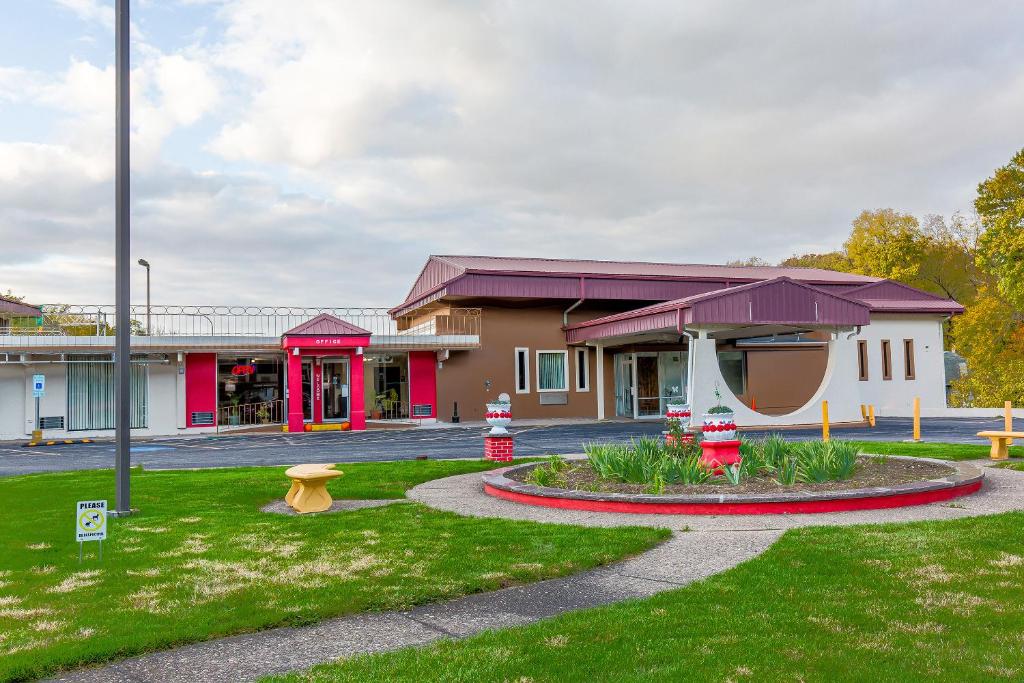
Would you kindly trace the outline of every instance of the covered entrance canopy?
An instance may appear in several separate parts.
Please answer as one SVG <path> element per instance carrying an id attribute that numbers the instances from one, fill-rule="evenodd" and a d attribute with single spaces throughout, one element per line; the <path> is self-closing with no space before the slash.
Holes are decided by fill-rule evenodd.
<path id="1" fill-rule="evenodd" d="M 282 337 L 282 347 L 288 355 L 288 385 L 287 398 L 288 432 L 303 432 L 306 421 L 316 424 L 349 422 L 353 430 L 365 429 L 365 412 L 363 392 L 363 349 L 370 344 L 371 332 L 326 313 L 317 316 L 284 333 Z"/>
<path id="2" fill-rule="evenodd" d="M 824 398 L 838 365 L 856 361 L 856 352 L 833 352 L 836 345 L 853 344 L 843 332 L 850 332 L 870 323 L 870 305 L 785 277 L 705 293 L 571 325 L 564 328 L 568 343 L 596 346 L 600 365 L 606 348 L 616 347 L 615 368 L 616 414 L 636 417 L 663 415 L 665 402 L 676 395 L 690 403 L 695 417 L 714 404 L 716 387 L 723 394 L 723 403 L 733 408 L 742 424 L 791 424 L 816 422 L 809 407 Z M 814 384 L 786 407 L 785 419 L 752 411 L 739 396 L 745 393 L 746 352 L 737 345 L 789 335 L 790 340 L 808 341 L 795 333 L 812 333 L 816 338 L 818 366 Z M 658 347 L 679 349 L 684 363 L 679 394 L 673 392 L 679 373 L 657 353 L 647 351 Z M 837 419 L 859 415 L 859 403 L 840 400 L 836 409 Z M 801 368 L 804 364 L 790 350 L 790 362 Z M 646 366 L 654 369 L 646 380 L 641 376 Z M 771 381 L 776 388 L 796 382 Z M 788 345 L 791 350 L 801 345 L 790 341 Z M 853 372 L 843 367 L 838 376 Z M 604 408 L 599 403 L 599 415 L 603 418 Z M 744 378 L 739 383 L 732 374 Z M 827 365 L 823 359 L 827 346 Z M 761 350 L 769 345 L 756 344 Z"/>
<path id="3" fill-rule="evenodd" d="M 795 329 L 824 329 L 851 328 L 869 324 L 870 308 L 864 303 L 811 286 L 786 277 L 780 277 L 771 280 L 718 290 L 579 323 L 567 327 L 565 332 L 568 343 L 581 343 L 596 340 L 663 338 L 668 333 L 683 334 L 684 329 L 704 329 L 740 337 L 744 328 L 757 327 L 756 336 Z"/>

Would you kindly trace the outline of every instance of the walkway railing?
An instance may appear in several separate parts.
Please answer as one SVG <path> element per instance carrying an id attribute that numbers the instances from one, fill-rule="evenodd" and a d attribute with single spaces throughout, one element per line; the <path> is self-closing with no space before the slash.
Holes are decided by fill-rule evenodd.
<path id="1" fill-rule="evenodd" d="M 426 344 L 430 337 L 453 337 L 458 344 L 469 345 L 478 344 L 481 331 L 481 313 L 479 308 L 451 308 L 420 315 L 392 317 L 385 308 L 326 308 L 258 306 L 212 306 L 132 305 L 130 311 L 132 336 L 175 337 L 223 337 L 278 338 L 287 331 L 320 314 L 327 313 L 371 332 L 371 345 L 416 346 L 418 337 Z M 0 335 L 49 336 L 114 336 L 115 307 L 111 305 L 42 305 L 42 318 L 13 321 L 0 328 Z"/>
<path id="2" fill-rule="evenodd" d="M 273 401 L 242 404 L 221 407 L 218 411 L 218 427 L 249 426 L 269 425 L 282 424 L 284 415 L 283 400 L 279 399 Z"/>

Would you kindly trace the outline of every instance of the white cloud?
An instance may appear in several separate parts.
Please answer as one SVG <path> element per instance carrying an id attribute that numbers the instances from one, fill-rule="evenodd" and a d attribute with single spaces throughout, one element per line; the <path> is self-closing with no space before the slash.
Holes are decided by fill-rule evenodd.
<path id="1" fill-rule="evenodd" d="M 976 184 L 1022 145 L 1018 122 L 1024 118 L 1024 47 L 1017 34 L 1024 10 L 1012 1 L 967 7 L 955 0 L 890 5 L 738 2 L 574 1 L 554 3 L 464 2 L 223 0 L 210 31 L 182 31 L 189 44 L 175 50 L 138 43 L 133 77 L 136 252 L 153 260 L 159 301 L 391 304 L 401 297 L 428 252 L 458 252 L 713 262 L 753 255 L 775 260 L 796 252 L 836 248 L 860 209 L 887 206 L 923 214 L 967 208 Z M 78 60 L 57 76 L 16 64 L 0 68 L 0 99 L 16 106 L 44 106 L 60 113 L 62 122 L 43 146 L 11 142 L 0 148 L 0 242 L 42 232 L 55 239 L 0 255 L 0 288 L 22 289 L 37 298 L 97 297 L 111 288 L 92 281 L 104 273 L 111 248 L 112 69 Z M 97 21 L 97 2 L 65 0 L 84 20 Z M 24 266 L 46 261 L 62 278 L 47 280 Z M 169 144 L 194 146 L 172 157 L 187 168 L 169 166 Z"/>
<path id="2" fill-rule="evenodd" d="M 55 0 L 57 4 L 71 11 L 84 21 L 98 23 L 113 33 L 115 20 L 115 14 L 112 3 L 105 3 L 98 0 Z"/>

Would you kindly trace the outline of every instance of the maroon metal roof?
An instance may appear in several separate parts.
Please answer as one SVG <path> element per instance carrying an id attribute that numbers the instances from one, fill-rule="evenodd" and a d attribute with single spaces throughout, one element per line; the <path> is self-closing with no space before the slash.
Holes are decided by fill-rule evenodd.
<path id="1" fill-rule="evenodd" d="M 779 277 L 770 280 L 718 290 L 572 325 L 566 328 L 566 336 L 569 343 L 673 328 L 680 329 L 684 325 L 707 324 L 825 326 L 853 326 L 870 324 L 870 310 L 867 304 L 785 277 Z"/>
<path id="2" fill-rule="evenodd" d="M 299 325 L 284 333 L 284 336 L 371 336 L 371 332 L 329 314 L 323 313 Z"/>
<path id="3" fill-rule="evenodd" d="M 0 313 L 9 314 L 14 316 L 37 317 L 41 315 L 41 310 L 37 307 L 29 305 L 8 297 L 0 295 Z"/>
<path id="4" fill-rule="evenodd" d="M 741 284 L 783 277 L 828 287 L 850 287 L 874 282 L 877 278 L 822 269 L 764 266 L 744 266 L 656 263 L 640 262 L 473 256 L 432 255 L 428 260 L 403 303 L 390 311 L 393 315 L 410 310 L 447 296 L 519 297 L 524 298 L 604 299 L 662 301 Z"/>

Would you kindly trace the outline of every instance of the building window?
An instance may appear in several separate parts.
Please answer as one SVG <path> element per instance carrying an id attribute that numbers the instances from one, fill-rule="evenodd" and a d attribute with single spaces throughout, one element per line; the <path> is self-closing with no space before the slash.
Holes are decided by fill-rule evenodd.
<path id="1" fill-rule="evenodd" d="M 529 348 L 519 347 L 515 349 L 515 391 L 519 394 L 529 393 Z"/>
<path id="2" fill-rule="evenodd" d="M 914 344 L 912 339 L 903 339 L 904 359 L 905 379 L 910 380 L 915 379 L 915 369 Z"/>
<path id="3" fill-rule="evenodd" d="M 67 406 L 68 418 L 66 422 L 68 431 L 87 430 L 106 430 L 115 428 L 114 375 L 114 364 L 106 357 L 89 356 L 77 358 L 67 365 Z M 148 371 L 145 365 L 133 361 L 130 372 L 131 382 L 130 423 L 131 429 L 148 428 Z"/>
<path id="4" fill-rule="evenodd" d="M 890 340 L 882 340 L 881 343 L 883 380 L 892 380 L 892 370 L 891 347 Z"/>
<path id="5" fill-rule="evenodd" d="M 575 352 L 576 354 L 576 390 L 579 392 L 585 392 L 589 391 L 589 366 L 588 362 L 589 354 L 587 347 L 578 347 Z"/>
<path id="6" fill-rule="evenodd" d="M 719 351 L 718 356 L 719 365 L 722 375 L 725 380 L 728 387 L 734 395 L 739 396 L 743 395 L 746 390 L 746 363 L 745 352 L 739 351 Z"/>
<path id="7" fill-rule="evenodd" d="M 868 358 L 869 358 L 867 341 L 863 340 L 857 341 L 858 355 L 859 380 L 866 381 L 869 379 Z"/>
<path id="8" fill-rule="evenodd" d="M 568 390 L 568 372 L 567 351 L 537 351 L 537 388 L 539 392 L 563 392 Z"/>

